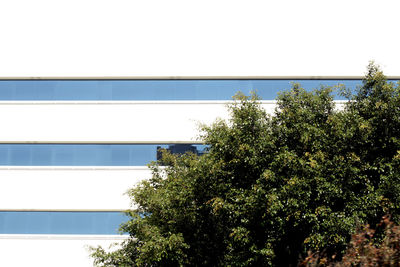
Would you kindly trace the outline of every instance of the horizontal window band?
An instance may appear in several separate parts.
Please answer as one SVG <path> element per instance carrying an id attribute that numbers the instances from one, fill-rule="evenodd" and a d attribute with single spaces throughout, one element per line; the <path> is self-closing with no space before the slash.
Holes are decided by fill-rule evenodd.
<path id="1" fill-rule="evenodd" d="M 0 166 L 0 171 L 9 170 L 14 170 L 18 171 L 19 170 L 40 171 L 44 170 L 53 171 L 109 171 L 150 171 L 150 169 L 146 166 Z"/>
<path id="2" fill-rule="evenodd" d="M 65 81 L 73 80 L 80 81 L 90 80 L 94 81 L 103 80 L 170 80 L 362 80 L 365 76 L 347 75 L 323 75 L 313 76 L 301 75 L 303 76 L 295 75 L 285 75 L 283 76 L 75 76 L 53 76 L 45 77 L 47 76 L 39 77 L 0 77 L 0 81 L 5 80 L 13 81 L 18 80 L 39 80 L 44 81 L 48 80 L 50 81 L 54 80 Z M 394 76 L 390 75 L 392 76 L 387 76 L 387 79 L 395 80 L 399 80 L 400 76 Z"/>
<path id="3" fill-rule="evenodd" d="M 0 212 L 75 212 L 79 213 L 80 212 L 118 212 L 122 213 L 126 211 L 126 209 L 10 209 L 0 208 Z"/>
<path id="4" fill-rule="evenodd" d="M 105 145 L 109 144 L 111 145 L 115 144 L 122 145 L 163 145 L 168 144 L 166 145 L 181 144 L 204 144 L 204 142 L 195 140 L 177 141 L 166 141 L 161 140 L 157 141 L 0 141 L 0 145 L 3 144 L 29 144 L 33 145 L 42 144 L 61 144 L 59 145 L 68 144 L 76 144 L 83 145 L 87 144 L 94 145 Z"/>
<path id="5" fill-rule="evenodd" d="M 114 235 L 118 234 L 118 229 L 121 223 L 128 221 L 129 219 L 124 213 L 118 212 L 76 212 L 54 211 L 50 212 L 42 211 L 0 211 L 0 234 L 51 234 L 68 235 L 72 234 L 81 235 Z"/>
<path id="6" fill-rule="evenodd" d="M 189 144 L 110 144 L 0 144 L 0 166 L 144 166 L 153 161 L 161 158 L 161 149 L 165 149 L 174 154 L 182 154 L 187 152 L 191 152 L 200 155 L 206 152 L 207 145 Z"/>
<path id="7" fill-rule="evenodd" d="M 67 235 L 55 234 L 0 234 L 0 240 L 101 240 L 122 241 L 130 238 L 129 237 L 128 235 L 84 235 L 78 234 L 80 235 L 74 234 Z"/>
<path id="8" fill-rule="evenodd" d="M 70 105 L 74 106 L 79 105 L 132 105 L 191 105 L 222 105 L 232 103 L 234 103 L 234 100 L 189 100 L 156 100 L 148 101 L 150 100 L 136 101 L 112 101 L 114 100 L 106 101 L 84 101 L 78 100 L 74 101 L 56 100 L 51 100 L 47 101 L 37 100 L 14 101 L 2 100 L 0 99 L 0 105 Z M 259 103 L 268 105 L 275 105 L 277 100 L 260 100 Z M 343 100 L 335 100 L 338 101 L 345 101 Z"/>
<path id="9" fill-rule="evenodd" d="M 94 101 L 103 100 L 115 100 L 119 101 L 132 100 L 146 101 L 149 100 L 231 100 L 238 90 L 248 95 L 252 91 L 257 91 L 257 93 L 262 99 L 271 100 L 276 99 L 278 92 L 289 89 L 293 82 L 301 84 L 305 89 L 309 90 L 322 86 L 320 85 L 331 86 L 342 84 L 349 88 L 353 89 L 362 84 L 362 80 L 353 80 L 349 79 L 337 80 L 333 80 L 327 79 L 323 80 L 281 79 L 272 79 L 268 80 L 258 79 L 238 79 L 232 80 L 228 79 L 206 80 L 123 80 L 100 80 L 0 80 L 0 100 L 13 101 L 13 100 L 22 101 L 36 100 L 41 101 L 48 101 L 63 100 L 67 101 L 88 100 Z M 342 99 L 339 95 L 335 95 L 335 99 Z"/>
<path id="10" fill-rule="evenodd" d="M 106 105 L 110 106 L 117 105 L 211 105 L 222 105 L 236 102 L 233 100 L 193 100 L 171 101 L 165 101 L 161 100 L 155 101 L 37 101 L 31 100 L 29 101 L 0 101 L 0 106 L 9 105 L 30 105 L 34 106 L 47 105 L 76 105 L 74 106 L 83 105 L 92 105 L 90 106 L 99 105 Z M 274 100 L 259 100 L 260 105 L 276 105 L 278 101 Z M 337 104 L 342 104 L 347 102 L 347 100 L 333 100 Z"/>

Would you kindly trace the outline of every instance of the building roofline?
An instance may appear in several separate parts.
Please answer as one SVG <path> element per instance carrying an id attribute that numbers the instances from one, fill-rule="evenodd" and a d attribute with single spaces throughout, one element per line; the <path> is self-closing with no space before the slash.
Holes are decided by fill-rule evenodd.
<path id="1" fill-rule="evenodd" d="M 364 76 L 47 76 L 37 77 L 9 76 L 7 77 L 0 77 L 0 81 L 11 80 L 360 80 L 364 78 Z M 386 76 L 388 80 L 400 80 L 400 76 Z"/>

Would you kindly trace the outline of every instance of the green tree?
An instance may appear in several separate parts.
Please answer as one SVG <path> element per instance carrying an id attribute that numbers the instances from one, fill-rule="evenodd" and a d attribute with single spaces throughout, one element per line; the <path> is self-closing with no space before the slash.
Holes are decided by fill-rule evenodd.
<path id="1" fill-rule="evenodd" d="M 362 86 L 354 92 L 347 92 L 348 101 L 342 109 L 335 107 L 331 87 L 322 87 L 308 92 L 295 83 L 290 91 L 279 94 L 275 114 L 268 116 L 260 106 L 256 94 L 249 97 L 239 94 L 235 96 L 235 102 L 228 107 L 232 115 L 228 121 L 220 120 L 209 126 L 203 126 L 201 139 L 210 146 L 207 154 L 199 157 L 193 154 L 173 155 L 165 152 L 162 161 L 150 164 L 153 176 L 128 192 L 137 207 L 128 212 L 132 219 L 121 227 L 122 231 L 129 233 L 131 237 L 117 250 L 109 252 L 101 248 L 94 249 L 92 254 L 98 266 L 294 266 L 311 251 L 325 251 L 327 255 L 337 254 L 340 258 L 357 226 L 366 223 L 376 225 L 384 214 L 391 213 L 395 222 L 400 220 L 400 139 L 400 86 L 389 82 L 378 68 L 371 63 Z"/>

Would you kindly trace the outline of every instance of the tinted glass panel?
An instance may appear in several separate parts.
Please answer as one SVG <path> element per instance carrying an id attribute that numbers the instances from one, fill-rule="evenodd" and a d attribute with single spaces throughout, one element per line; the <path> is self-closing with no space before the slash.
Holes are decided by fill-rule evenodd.
<path id="1" fill-rule="evenodd" d="M 118 234 L 119 225 L 129 219 L 126 215 L 120 212 L 21 212 L 14 211 L 10 212 L 0 212 L 0 234 L 94 234 L 98 235 L 103 234 Z"/>
<path id="2" fill-rule="evenodd" d="M 272 100 L 276 98 L 278 92 L 291 88 L 291 82 L 299 82 L 305 89 L 310 90 L 324 85 L 331 86 L 341 84 L 353 89 L 362 84 L 361 80 L 4 80 L 0 82 L 0 100 L 230 100 L 237 91 L 241 91 L 247 95 L 251 91 L 256 90 L 263 100 Z"/>
<path id="3" fill-rule="evenodd" d="M 204 153 L 206 149 L 206 145 L 178 144 L 163 144 L 159 145 L 131 144 L 122 144 L 120 145 L 114 144 L 18 144 L 0 144 L 0 165 L 7 166 L 143 166 L 160 158 L 160 147 L 171 151 L 171 153 L 181 154 L 189 151 L 200 155 Z"/>

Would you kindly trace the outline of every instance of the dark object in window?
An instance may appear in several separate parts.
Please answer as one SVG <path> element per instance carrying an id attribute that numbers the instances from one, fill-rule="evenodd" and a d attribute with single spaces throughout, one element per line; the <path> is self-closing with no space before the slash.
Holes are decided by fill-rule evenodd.
<path id="1" fill-rule="evenodd" d="M 173 145 L 169 145 L 167 149 L 163 148 L 168 151 L 172 154 L 183 154 L 187 152 L 191 152 L 197 155 L 202 155 L 203 153 L 203 151 L 199 151 L 194 145 L 188 144 L 171 144 Z M 162 148 L 161 146 L 157 146 L 157 160 L 161 160 L 162 156 Z"/>

